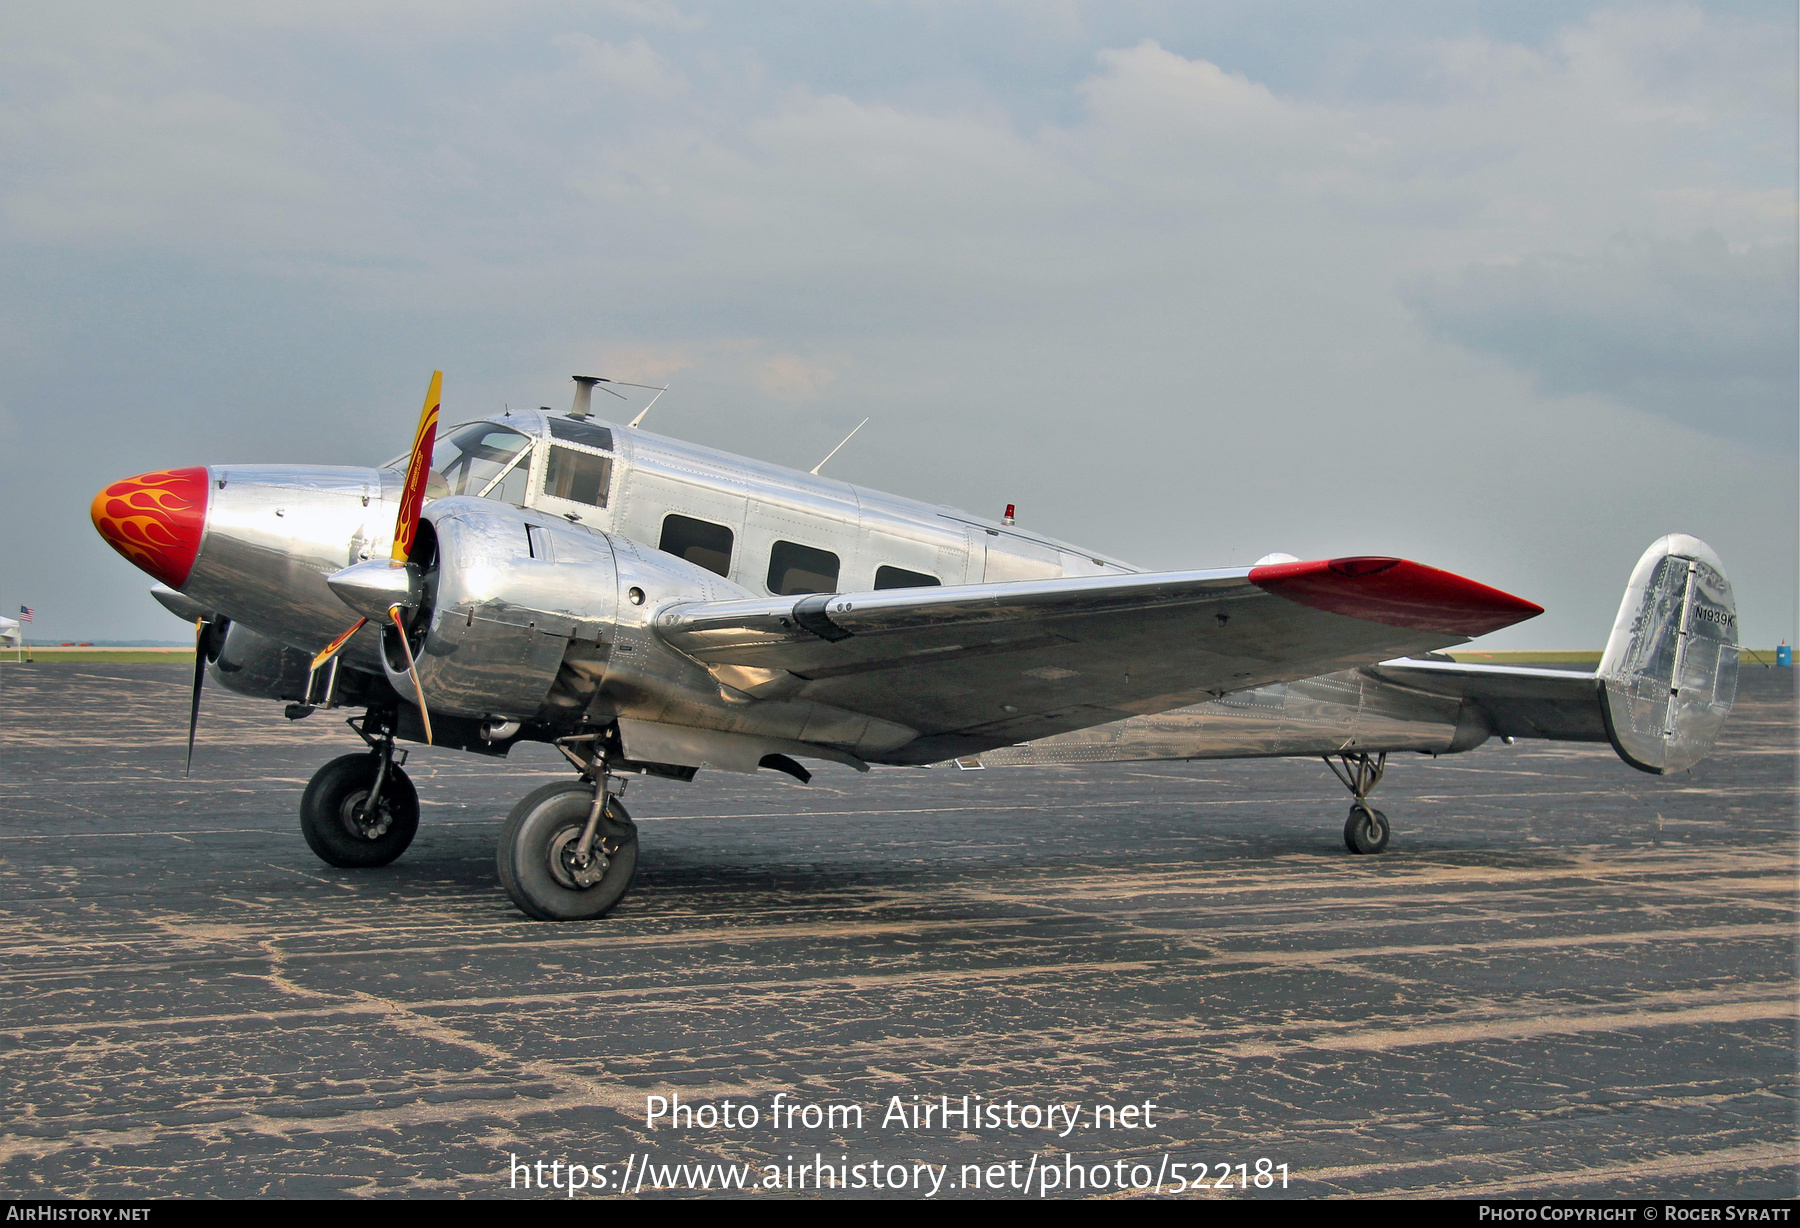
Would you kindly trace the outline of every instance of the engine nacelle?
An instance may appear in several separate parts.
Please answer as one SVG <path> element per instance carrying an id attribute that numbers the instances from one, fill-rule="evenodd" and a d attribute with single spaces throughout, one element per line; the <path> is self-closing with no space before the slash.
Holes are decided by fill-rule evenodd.
<path id="1" fill-rule="evenodd" d="M 434 501 L 425 510 L 411 563 L 402 568 L 370 560 L 330 576 L 331 588 L 347 605 L 384 626 L 380 655 L 388 683 L 406 701 L 415 695 L 402 642 L 388 610 L 401 607 L 426 704 L 451 736 L 460 722 L 482 721 L 484 748 L 522 735 L 537 739 L 620 720 L 626 754 L 644 763 L 702 766 L 736 765 L 752 771 L 768 753 L 843 754 L 833 747 L 887 748 L 916 736 L 911 730 L 810 702 L 751 696 L 657 638 L 651 626 L 657 608 L 668 603 L 740 600 L 752 594 L 694 563 L 605 533 L 565 524 L 535 512 L 479 498 L 453 497 Z M 730 740 L 743 755 L 721 755 L 718 740 Z M 698 753 L 681 738 L 711 740 Z M 475 730 L 459 743 L 470 750 Z"/>
<path id="2" fill-rule="evenodd" d="M 602 673 L 619 607 L 617 567 L 608 537 L 487 500 L 453 497 L 437 501 L 426 510 L 410 570 L 416 593 L 408 637 L 428 705 L 436 712 L 501 721 L 534 719 L 547 701 L 569 654 L 594 663 Z M 383 634 L 383 664 L 390 683 L 403 697 L 413 694 L 398 630 L 388 625 Z"/>
<path id="3" fill-rule="evenodd" d="M 334 706 L 353 707 L 381 700 L 391 701 L 394 695 L 375 676 L 348 668 L 330 680 L 329 696 L 326 679 L 312 679 L 311 653 L 282 643 L 237 622 L 221 619 L 212 625 L 199 648 L 209 663 L 208 674 L 216 683 L 236 692 L 259 698 L 314 705 L 329 700 Z"/>
<path id="4" fill-rule="evenodd" d="M 209 662 L 208 673 L 217 683 L 239 693 L 256 697 L 297 701 L 304 699 L 309 675 L 310 655 L 269 638 L 239 623 L 225 621 L 221 635 L 216 625 L 200 648 Z"/>

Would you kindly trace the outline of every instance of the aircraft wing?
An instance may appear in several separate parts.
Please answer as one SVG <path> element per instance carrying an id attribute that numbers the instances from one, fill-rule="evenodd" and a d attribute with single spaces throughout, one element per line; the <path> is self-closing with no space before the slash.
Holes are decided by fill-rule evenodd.
<path id="1" fill-rule="evenodd" d="M 921 734 L 894 761 L 927 762 L 1199 702 L 1210 697 L 1456 644 L 1536 615 L 1542 607 L 1458 576 L 1400 559 L 1362 557 L 1218 570 L 1140 574 L 673 605 L 658 612 L 652 625 L 665 642 L 711 668 L 721 683 L 749 697 L 797 696 L 908 726 Z"/>

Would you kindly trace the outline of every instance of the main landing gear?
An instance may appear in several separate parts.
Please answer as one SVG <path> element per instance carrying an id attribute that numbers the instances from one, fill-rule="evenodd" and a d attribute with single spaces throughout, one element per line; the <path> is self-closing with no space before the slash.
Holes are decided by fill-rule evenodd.
<path id="1" fill-rule="evenodd" d="M 498 873 L 505 890 L 521 911 L 538 920 L 580 920 L 600 917 L 614 907 L 633 884 L 638 859 L 637 831 L 620 799 L 624 784 L 609 770 L 609 752 L 600 734 L 561 739 L 556 746 L 582 772 L 579 780 L 558 782 L 532 791 L 513 808 L 502 829 L 497 852 Z M 342 756 L 322 766 L 309 782 L 301 803 L 301 827 L 308 846 L 324 861 L 336 867 L 363 868 L 387 865 L 407 849 L 417 832 L 420 810 L 416 790 L 402 769 L 407 751 L 395 749 L 396 712 L 373 709 L 347 722 L 369 746 L 368 752 Z"/>
<path id="2" fill-rule="evenodd" d="M 369 752 L 343 756 L 327 763 L 311 778 L 300 805 L 301 830 L 308 845 L 327 864 L 347 868 L 381 867 L 393 861 L 409 846 L 417 832 L 420 810 L 416 790 L 401 768 L 407 752 L 394 750 L 395 713 L 371 709 L 367 715 L 348 722 L 370 747 Z"/>
<path id="3" fill-rule="evenodd" d="M 1379 854 L 1386 848 L 1391 833 L 1386 814 L 1368 804 L 1367 797 L 1378 785 L 1385 771 L 1386 752 L 1373 757 L 1365 752 L 1337 755 L 1335 763 L 1332 756 L 1323 756 L 1325 763 L 1352 794 L 1354 798 L 1344 830 L 1345 843 L 1351 852 L 1357 854 Z"/>
<path id="4" fill-rule="evenodd" d="M 559 782 L 534 790 L 516 805 L 503 826 L 497 850 L 497 867 L 501 883 L 517 907 L 532 918 L 550 921 L 593 919 L 602 916 L 622 899 L 635 877 L 638 854 L 637 830 L 619 798 L 624 784 L 611 774 L 599 734 L 558 740 L 557 747 L 583 773 L 580 780 Z"/>

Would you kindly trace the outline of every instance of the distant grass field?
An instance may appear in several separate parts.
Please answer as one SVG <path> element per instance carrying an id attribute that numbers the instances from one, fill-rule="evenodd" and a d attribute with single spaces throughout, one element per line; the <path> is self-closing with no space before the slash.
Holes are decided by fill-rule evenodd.
<path id="1" fill-rule="evenodd" d="M 1597 667 L 1603 653 L 1599 650 L 1553 651 L 1527 651 L 1483 652 L 1467 650 L 1459 650 L 1448 653 L 1458 662 L 1491 664 L 1580 666 Z M 1773 666 L 1775 662 L 1775 648 L 1760 649 L 1742 648 L 1740 652 L 1740 662 L 1743 667 Z"/>
<path id="2" fill-rule="evenodd" d="M 137 663 L 193 664 L 194 654 L 193 648 L 99 647 L 90 646 L 78 647 L 33 646 L 23 650 L 23 654 L 32 663 L 44 664 L 65 663 Z M 0 649 L 0 666 L 18 661 L 20 650 Z"/>
<path id="3" fill-rule="evenodd" d="M 1463 650 L 1452 651 L 1447 654 L 1459 662 L 1468 663 L 1524 665 L 1540 664 L 1597 666 L 1602 656 L 1601 650 L 1536 651 L 1525 650 L 1494 652 Z"/>

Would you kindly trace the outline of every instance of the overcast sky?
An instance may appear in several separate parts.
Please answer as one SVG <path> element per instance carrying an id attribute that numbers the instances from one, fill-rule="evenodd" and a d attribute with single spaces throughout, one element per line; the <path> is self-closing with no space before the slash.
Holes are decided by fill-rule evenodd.
<path id="1" fill-rule="evenodd" d="M 90 527 L 87 502 L 109 480 L 162 467 L 223 462 L 373 463 L 404 450 L 431 369 L 444 368 L 446 422 L 510 404 L 567 406 L 573 371 L 672 385 L 646 426 L 805 469 L 866 414 L 874 419 L 827 472 L 871 486 L 991 514 L 1015 502 L 1023 524 L 1153 567 L 1241 566 L 1268 552 L 1402 554 L 1536 599 L 1549 613 L 1488 641 L 1499 647 L 1600 647 L 1634 559 L 1660 533 L 1690 531 L 1718 548 L 1736 584 L 1747 643 L 1795 638 L 1797 527 L 1795 7 L 1500 3 L 679 3 L 58 3 L 0 8 L 0 611 L 35 605 L 42 639 L 181 639 L 185 632 Z"/>

